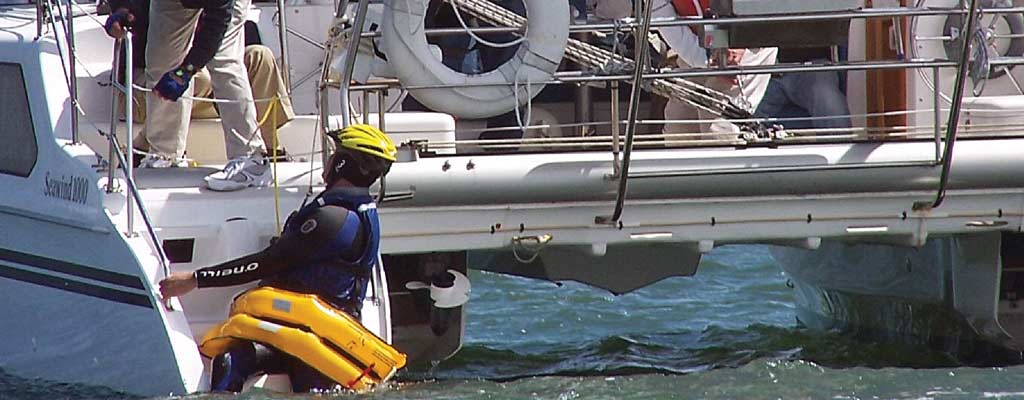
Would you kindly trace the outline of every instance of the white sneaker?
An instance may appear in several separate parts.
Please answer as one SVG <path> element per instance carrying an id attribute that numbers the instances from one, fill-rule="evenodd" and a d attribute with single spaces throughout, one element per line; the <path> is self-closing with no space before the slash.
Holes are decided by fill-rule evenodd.
<path id="1" fill-rule="evenodd" d="M 269 166 L 264 164 L 262 158 L 244 157 L 238 157 L 230 160 L 225 166 L 223 170 L 209 175 L 204 178 L 209 188 L 216 191 L 233 191 L 255 186 L 260 187 L 268 185 L 270 181 L 272 172 Z"/>
<path id="2" fill-rule="evenodd" d="M 174 167 L 183 168 L 188 167 L 188 160 L 184 158 L 172 159 L 170 157 L 158 154 L 151 153 L 146 155 L 139 163 L 138 168 L 152 168 L 156 169 L 163 168 L 170 168 Z"/>

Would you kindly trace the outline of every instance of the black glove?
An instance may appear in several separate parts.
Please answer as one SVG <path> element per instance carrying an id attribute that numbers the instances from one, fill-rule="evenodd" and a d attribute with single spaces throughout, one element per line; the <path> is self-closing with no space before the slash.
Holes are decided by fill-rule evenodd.
<path id="1" fill-rule="evenodd" d="M 185 68 L 179 67 L 164 74 L 153 88 L 156 93 L 163 98 L 172 101 L 177 101 L 188 87 L 191 79 L 194 73 Z"/>

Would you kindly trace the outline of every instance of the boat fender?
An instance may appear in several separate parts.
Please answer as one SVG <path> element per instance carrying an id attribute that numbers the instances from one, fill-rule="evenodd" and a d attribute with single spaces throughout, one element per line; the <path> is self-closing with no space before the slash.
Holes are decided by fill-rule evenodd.
<path id="1" fill-rule="evenodd" d="M 529 18 L 525 40 L 519 47 L 514 57 L 494 70 L 485 73 L 469 75 L 450 69 L 431 55 L 425 33 L 425 17 L 428 0 L 394 0 L 387 3 L 382 29 L 382 45 L 395 74 L 404 86 L 415 88 L 408 91 L 417 101 L 434 110 L 469 119 L 485 118 L 502 114 L 524 104 L 543 89 L 544 84 L 558 68 L 567 45 L 570 17 L 568 1 L 524 0 Z"/>
<path id="2" fill-rule="evenodd" d="M 406 356 L 373 334 L 348 315 L 333 308 L 314 295 L 297 293 L 269 287 L 261 287 L 242 294 L 233 302 L 229 319 L 207 332 L 200 344 L 200 350 L 204 356 L 213 358 L 226 351 L 233 340 L 249 340 L 264 343 L 299 359 L 348 389 L 359 391 L 364 391 L 389 379 L 406 364 Z"/>

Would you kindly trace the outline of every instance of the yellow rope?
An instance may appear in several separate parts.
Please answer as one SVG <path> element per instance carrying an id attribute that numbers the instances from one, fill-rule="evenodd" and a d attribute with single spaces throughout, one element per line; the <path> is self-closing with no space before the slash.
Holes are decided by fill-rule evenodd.
<path id="1" fill-rule="evenodd" d="M 272 134 L 272 138 L 271 142 L 272 148 L 271 152 L 272 158 L 271 162 L 273 171 L 272 176 L 272 181 L 274 192 L 274 203 L 276 227 L 276 232 L 281 232 L 280 206 L 279 193 L 277 163 L 277 149 L 278 137 L 276 113 L 273 111 L 279 102 L 279 97 L 276 95 L 270 99 L 270 104 L 264 114 L 258 122 L 258 126 L 263 126 L 269 117 L 272 122 L 271 128 Z"/>
<path id="2" fill-rule="evenodd" d="M 278 100 L 278 96 L 274 96 L 274 97 L 270 99 L 270 104 L 268 108 L 263 115 L 257 125 L 262 126 L 270 116 L 273 112 L 275 106 Z M 274 129 L 276 133 L 276 124 Z"/>

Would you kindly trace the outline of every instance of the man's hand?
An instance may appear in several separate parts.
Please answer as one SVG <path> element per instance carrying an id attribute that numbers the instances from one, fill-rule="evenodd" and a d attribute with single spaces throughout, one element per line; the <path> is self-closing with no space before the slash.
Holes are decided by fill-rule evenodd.
<path id="1" fill-rule="evenodd" d="M 162 98 L 172 101 L 177 101 L 183 94 L 189 85 L 192 75 L 184 69 L 179 67 L 164 74 L 153 88 L 154 92 Z"/>
<path id="2" fill-rule="evenodd" d="M 741 48 L 737 49 L 725 49 L 725 55 L 726 65 L 729 66 L 735 65 L 739 65 L 742 59 L 746 52 L 746 49 Z M 733 75 L 731 76 L 720 76 L 717 78 L 725 81 L 734 86 L 739 84 L 738 80 L 738 76 Z"/>
<path id="3" fill-rule="evenodd" d="M 727 49 L 726 55 L 727 65 L 739 65 L 742 58 L 746 52 L 746 49 L 739 48 L 741 49 Z"/>
<path id="4" fill-rule="evenodd" d="M 190 272 L 176 272 L 165 278 L 159 282 L 161 296 L 165 299 L 172 297 L 176 297 L 184 295 L 197 288 L 198 284 L 194 274 Z"/>
<path id="5" fill-rule="evenodd" d="M 108 16 L 104 26 L 107 34 L 116 39 L 120 39 L 124 37 L 127 30 L 132 27 L 135 17 L 127 8 L 119 8 Z"/>

